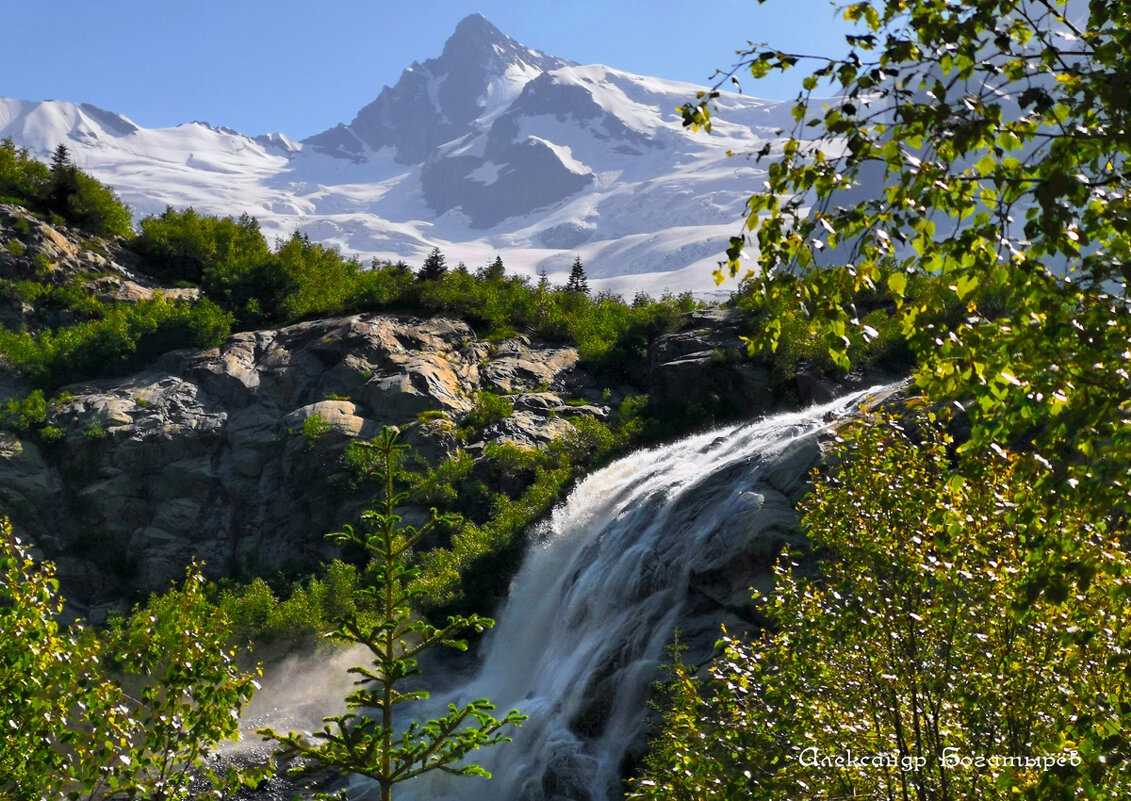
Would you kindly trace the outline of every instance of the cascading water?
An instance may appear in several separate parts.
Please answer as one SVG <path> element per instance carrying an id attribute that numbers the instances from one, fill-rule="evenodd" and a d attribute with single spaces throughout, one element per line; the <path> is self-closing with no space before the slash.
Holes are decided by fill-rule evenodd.
<path id="1" fill-rule="evenodd" d="M 602 801 L 618 797 L 621 763 L 627 749 L 644 738 L 647 692 L 684 605 L 690 578 L 708 555 L 742 548 L 745 524 L 761 505 L 760 473 L 793 442 L 853 409 L 867 396 L 866 392 L 824 406 L 693 436 L 670 445 L 630 455 L 585 478 L 543 527 L 513 583 L 510 595 L 484 645 L 482 668 L 473 680 L 435 700 L 443 704 L 487 696 L 500 712 L 517 707 L 530 718 L 509 743 L 476 754 L 474 760 L 495 774 L 491 780 L 443 776 L 400 790 L 401 798 L 512 801 L 583 799 Z"/>

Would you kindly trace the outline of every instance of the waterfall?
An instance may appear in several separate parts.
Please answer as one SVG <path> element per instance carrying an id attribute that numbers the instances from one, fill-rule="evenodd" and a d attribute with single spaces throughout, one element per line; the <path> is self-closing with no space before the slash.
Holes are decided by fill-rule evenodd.
<path id="1" fill-rule="evenodd" d="M 711 561 L 746 548 L 752 519 L 762 513 L 790 519 L 783 495 L 774 508 L 766 508 L 766 494 L 776 492 L 762 481 L 791 445 L 853 409 L 870 393 L 866 392 L 819 407 L 716 430 L 622 458 L 583 480 L 538 532 L 494 627 L 483 642 L 483 664 L 477 676 L 449 693 L 436 693 L 433 700 L 444 705 L 487 696 L 501 712 L 518 707 L 530 720 L 513 734 L 515 741 L 477 753 L 473 759 L 494 774 L 491 780 L 436 775 L 412 787 L 398 788 L 399 798 L 492 801 L 557 801 L 564 798 L 609 801 L 619 797 L 621 761 L 630 747 L 640 748 L 645 732 L 646 696 L 675 625 L 685 609 L 690 577 Z"/>

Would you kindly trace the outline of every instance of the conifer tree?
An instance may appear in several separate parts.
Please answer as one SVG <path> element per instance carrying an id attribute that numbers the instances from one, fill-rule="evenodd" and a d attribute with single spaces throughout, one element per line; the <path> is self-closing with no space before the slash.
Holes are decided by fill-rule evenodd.
<path id="1" fill-rule="evenodd" d="M 504 279 L 505 275 L 505 271 L 503 261 L 498 254 L 491 263 L 485 267 L 477 271 L 476 278 L 481 281 L 500 281 Z"/>
<path id="2" fill-rule="evenodd" d="M 402 526 L 396 508 L 408 495 L 396 490 L 400 453 L 408 447 L 398 442 L 398 432 L 386 427 L 371 445 L 377 451 L 377 478 L 383 489 L 383 498 L 362 517 L 368 531 L 361 535 L 349 527 L 329 537 L 362 548 L 372 557 L 371 568 L 374 583 L 363 591 L 370 596 L 377 615 L 369 620 L 354 614 L 342 619 L 330 638 L 365 646 L 374 655 L 370 666 L 351 667 L 358 689 L 345 699 L 351 712 L 324 719 L 324 729 L 309 736 L 294 732 L 281 736 L 271 729 L 262 729 L 259 733 L 284 745 L 281 754 L 300 758 L 291 775 L 301 776 L 329 770 L 369 777 L 381 787 L 381 801 L 390 801 L 394 785 L 436 770 L 456 775 L 490 777 L 488 772 L 476 764 L 462 764 L 463 759 L 477 749 L 510 740 L 501 731 L 526 719 L 514 709 L 498 720 L 491 713 L 495 707 L 486 699 L 476 699 L 462 706 L 450 704 L 446 715 L 437 719 L 411 722 L 397 733 L 394 713 L 400 704 L 429 698 L 427 691 L 402 689 L 404 681 L 418 675 L 417 655 L 438 645 L 466 650 L 461 634 L 471 631 L 480 632 L 494 625 L 494 621 L 480 616 L 450 617 L 442 629 L 414 616 L 413 603 L 424 591 L 412 585 L 418 569 L 410 566 L 411 549 L 438 525 L 458 522 L 458 516 L 432 514 L 432 519 L 422 527 Z"/>
<path id="3" fill-rule="evenodd" d="M 50 210 L 66 218 L 71 204 L 71 199 L 78 191 L 77 169 L 71 160 L 68 148 L 60 143 L 52 154 L 51 177 L 48 199 Z"/>
<path id="4" fill-rule="evenodd" d="M 435 281 L 440 279 L 447 271 L 446 258 L 438 247 L 434 247 L 423 263 L 417 275 L 418 279 L 422 281 Z"/>
<path id="5" fill-rule="evenodd" d="M 580 257 L 576 257 L 573 263 L 569 277 L 565 286 L 565 291 L 589 295 L 589 289 L 586 276 L 582 262 Z"/>

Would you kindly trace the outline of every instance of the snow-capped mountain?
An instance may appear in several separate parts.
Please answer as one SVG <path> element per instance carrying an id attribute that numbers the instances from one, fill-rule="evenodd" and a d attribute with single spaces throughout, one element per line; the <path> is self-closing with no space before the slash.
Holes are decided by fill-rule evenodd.
<path id="1" fill-rule="evenodd" d="M 168 205 L 224 215 L 251 213 L 267 232 L 284 236 L 296 229 L 362 258 L 404 258 L 416 264 L 434 245 L 474 268 L 501 254 L 509 269 L 561 277 L 578 254 L 596 286 L 622 292 L 703 289 L 714 286 L 709 274 L 742 220 L 745 197 L 763 181 L 762 170 L 747 159 L 725 155 L 753 151 L 791 126 L 788 104 L 729 94 L 719 97 L 720 112 L 711 136 L 686 132 L 676 110 L 702 87 L 632 74 L 599 65 L 583 66 L 523 47 L 477 14 L 462 20 L 439 57 L 409 66 L 394 87 L 387 87 L 351 121 L 297 143 L 279 132 L 255 137 L 197 122 L 161 129 L 143 129 L 124 116 L 88 105 L 0 99 L 0 134 L 46 158 L 59 143 L 67 144 L 77 164 L 115 188 L 138 216 L 160 212 Z"/>

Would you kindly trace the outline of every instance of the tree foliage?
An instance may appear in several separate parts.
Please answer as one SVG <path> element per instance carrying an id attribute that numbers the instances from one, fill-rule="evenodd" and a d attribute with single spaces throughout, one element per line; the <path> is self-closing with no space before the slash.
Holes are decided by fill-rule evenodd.
<path id="1" fill-rule="evenodd" d="M 1054 477 L 1060 486 L 1072 480 L 1125 492 L 1131 441 L 1123 409 L 1131 402 L 1131 385 L 1125 375 L 1131 326 L 1126 289 L 1131 249 L 1131 208 L 1127 196 L 1126 160 L 1131 147 L 1127 64 L 1131 61 L 1131 42 L 1123 35 L 1129 7 L 1113 0 L 1093 2 L 1086 11 L 1047 0 L 983 0 L 951 5 L 905 0 L 849 5 L 844 14 L 864 27 L 845 58 L 820 60 L 793 112 L 799 126 L 784 143 L 765 147 L 757 156 L 770 160 L 767 189 L 749 198 L 748 236 L 735 238 L 729 264 L 734 275 L 746 240 L 755 240 L 760 273 L 751 277 L 757 291 L 785 297 L 808 313 L 834 358 L 847 367 L 846 334 L 850 328 L 869 334 L 850 302 L 855 291 L 878 288 L 901 309 L 901 323 L 921 361 L 916 381 L 932 398 L 971 397 L 974 428 L 970 449 L 1025 441 L 1057 468 Z M 967 308 L 967 320 L 948 333 L 924 319 L 931 307 L 905 301 L 909 284 L 917 274 L 938 277 Z M 755 76 L 796 65 L 803 56 L 765 49 L 751 52 L 746 65 Z M 842 95 L 820 109 L 810 96 L 823 83 Z M 751 346 L 772 348 L 780 330 L 770 323 Z M 709 119 L 710 94 L 685 110 Z M 976 300 L 975 291 L 995 289 L 992 312 Z M 804 281 L 783 280 L 782 272 L 803 272 Z"/>
<path id="2" fill-rule="evenodd" d="M 412 548 L 436 526 L 453 522 L 435 514 L 421 529 L 402 525 L 396 509 L 409 495 L 397 491 L 400 454 L 407 446 L 399 443 L 397 433 L 386 427 L 372 446 L 377 453 L 383 497 L 363 518 L 368 531 L 360 535 L 350 528 L 331 537 L 343 543 L 361 547 L 371 558 L 372 584 L 362 589 L 375 610 L 372 616 L 349 614 L 341 619 L 331 638 L 365 646 L 373 656 L 371 666 L 359 665 L 349 670 L 358 677 L 356 690 L 346 698 L 348 713 L 324 719 L 324 729 L 309 736 L 294 731 L 282 736 L 270 728 L 260 731 L 267 738 L 282 743 L 281 755 L 299 758 L 291 773 L 300 776 L 331 769 L 372 779 L 380 786 L 382 801 L 390 801 L 394 785 L 436 770 L 457 775 L 490 777 L 488 772 L 463 760 L 478 749 L 507 741 L 504 730 L 527 719 L 513 709 L 500 719 L 492 716 L 493 706 L 487 699 L 477 699 L 461 706 L 450 704 L 444 717 L 397 725 L 399 705 L 428 698 L 427 691 L 405 688 L 405 683 L 418 675 L 417 656 L 437 646 L 467 649 L 463 633 L 482 631 L 494 625 L 492 620 L 475 615 L 449 618 L 447 624 L 439 628 L 416 616 L 414 607 L 423 591 L 413 583 L 418 571 L 410 562 Z"/>
<path id="3" fill-rule="evenodd" d="M 56 621 L 63 608 L 50 564 L 36 564 L 5 518 L 0 524 L 0 717 L 4 722 L 3 746 L 0 750 L 0 796 L 20 801 L 58 797 L 113 800 L 142 797 L 163 801 L 190 798 L 223 798 L 243 785 L 257 781 L 263 771 L 215 770 L 210 763 L 221 742 L 238 736 L 239 713 L 256 688 L 255 675 L 238 670 L 233 653 L 225 648 L 227 621 L 203 598 L 204 579 L 191 567 L 183 588 L 153 599 L 145 614 L 101 637 L 78 626 L 64 628 Z"/>
<path id="4" fill-rule="evenodd" d="M 476 271 L 476 279 L 482 281 L 501 281 L 505 279 L 505 268 L 501 256 L 498 256 L 488 265 Z"/>
<path id="5" fill-rule="evenodd" d="M 433 249 L 425 259 L 417 275 L 418 280 L 423 281 L 435 281 L 440 279 L 447 271 L 446 258 L 437 246 Z"/>
<path id="6" fill-rule="evenodd" d="M 61 144 L 55 151 L 50 169 L 34 158 L 26 149 L 17 148 L 10 138 L 0 142 L 0 199 L 21 203 L 37 211 L 57 215 L 66 222 L 97 236 L 127 236 L 131 231 L 131 216 L 128 208 L 124 206 L 112 191 L 75 166 L 66 147 Z"/>
<path id="7" fill-rule="evenodd" d="M 175 349 L 212 347 L 220 343 L 230 332 L 231 317 L 207 299 L 191 302 L 168 301 L 159 296 L 153 299 L 132 304 L 108 305 L 100 310 L 102 317 L 46 331 L 35 336 L 24 329 L 18 332 L 0 329 L 0 350 L 15 367 L 40 386 L 55 387 L 67 382 L 91 376 L 118 374 L 139 367 L 162 353 Z"/>
<path id="8" fill-rule="evenodd" d="M 728 635 L 705 683 L 696 682 L 685 667 L 676 673 L 674 703 L 633 798 L 691 799 L 812 798 L 955 799 L 1125 797 L 1131 788 L 1131 769 L 1116 757 L 1129 676 L 1123 643 L 1131 629 L 1129 564 L 1104 511 L 1080 496 L 1037 518 L 1028 514 L 1021 459 L 994 454 L 954 467 L 951 438 L 930 422 L 912 438 L 896 423 L 875 421 L 845 434 L 838 473 L 820 482 L 806 504 L 805 524 L 823 556 L 819 578 L 795 569 L 796 555 L 779 563 L 777 591 L 762 603 L 770 631 L 753 644 Z M 1030 543 L 1051 537 L 1072 537 L 1098 572 L 1083 586 L 1035 591 L 1044 567 Z"/>
<path id="9" fill-rule="evenodd" d="M 201 216 L 191 208 L 179 212 L 169 207 L 161 215 L 147 217 L 140 223 L 140 232 L 131 247 L 148 262 L 148 271 L 166 280 L 202 283 L 206 276 L 218 270 L 242 272 L 251 268 L 255 262 L 267 259 L 270 252 L 255 220 L 245 215 L 238 219 Z"/>
<path id="10" fill-rule="evenodd" d="M 801 316 L 832 360 L 847 370 L 849 342 L 876 334 L 854 302 L 861 292 L 881 295 L 892 305 L 917 362 L 916 382 L 927 403 L 960 405 L 970 425 L 961 442 L 907 447 L 893 427 L 864 434 L 853 454 L 862 472 L 823 486 L 809 514 L 811 536 L 831 549 L 823 585 L 781 574 L 782 596 L 768 610 L 781 632 L 753 647 L 732 638 L 708 688 L 690 685 L 676 709 L 700 709 L 709 730 L 737 739 L 730 753 L 764 796 L 875 794 L 883 798 L 1118 797 L 1127 794 L 1127 669 L 1126 503 L 1131 467 L 1131 317 L 1127 289 L 1131 232 L 1127 177 L 1131 6 L 1121 0 L 1066 4 L 1050 0 L 975 0 L 951 5 L 920 0 L 851 3 L 843 12 L 860 26 L 843 58 L 819 58 L 792 113 L 798 126 L 782 141 L 765 145 L 755 157 L 769 161 L 766 189 L 751 197 L 743 232 L 734 238 L 716 278 L 739 274 L 745 249 L 756 247 L 757 268 L 747 276 L 752 292 Z M 927 757 L 927 769 L 867 772 L 838 766 L 798 766 L 799 750 L 809 743 L 831 750 Z M 965 757 L 1043 757 L 1074 749 L 1080 765 L 937 767 L 950 743 Z M 805 62 L 806 56 L 758 46 L 738 68 L 759 76 Z M 941 284 L 965 312 L 958 321 L 938 319 L 939 299 L 916 296 L 912 287 L 923 279 Z M 712 749 L 680 737 L 664 744 L 657 766 L 705 759 Z M 710 129 L 713 91 L 683 108 L 685 124 Z M 784 335 L 782 320 L 770 319 L 751 339 L 751 350 L 773 350 Z M 822 105 L 813 98 L 821 90 L 837 96 Z"/>
<path id="11" fill-rule="evenodd" d="M 566 291 L 587 295 L 589 294 L 589 290 L 586 273 L 580 257 L 575 257 L 565 288 Z"/>

